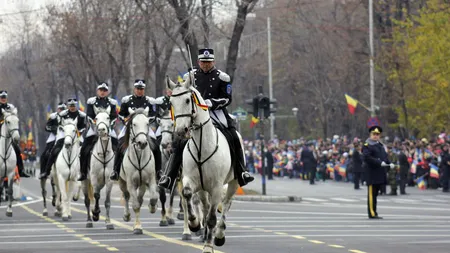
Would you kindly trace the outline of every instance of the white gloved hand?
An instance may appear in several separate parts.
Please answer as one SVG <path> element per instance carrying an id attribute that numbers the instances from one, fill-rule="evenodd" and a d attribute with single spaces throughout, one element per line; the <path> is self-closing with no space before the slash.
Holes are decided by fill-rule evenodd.
<path id="1" fill-rule="evenodd" d="M 381 164 L 382 167 L 386 166 L 387 164 L 383 161 Z"/>
<path id="2" fill-rule="evenodd" d="M 212 107 L 212 103 L 208 98 L 207 100 L 206 98 L 205 103 L 208 107 Z"/>
<path id="3" fill-rule="evenodd" d="M 395 168 L 395 164 L 391 163 L 390 164 L 390 169 L 394 169 Z"/>

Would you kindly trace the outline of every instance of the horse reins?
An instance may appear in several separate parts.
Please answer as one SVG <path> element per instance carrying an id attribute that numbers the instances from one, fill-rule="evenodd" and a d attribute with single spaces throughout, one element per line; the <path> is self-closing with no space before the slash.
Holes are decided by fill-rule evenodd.
<path id="1" fill-rule="evenodd" d="M 68 161 L 64 155 L 64 153 L 62 153 L 62 156 L 67 165 L 69 169 L 69 176 L 70 174 L 71 167 L 76 160 L 77 156 L 70 162 L 70 158 L 72 153 L 72 150 L 68 151 L 70 150 L 66 149 L 68 154 Z M 72 140 L 71 145 L 72 143 L 72 147 L 76 140 L 76 136 L 78 131 L 76 131 L 75 134 L 75 136 L 71 136 L 71 135 L 64 136 L 64 140 L 66 137 L 70 137 Z M 77 126 L 74 124 L 72 123 L 66 124 L 68 125 L 73 125 L 77 130 Z"/>
<path id="2" fill-rule="evenodd" d="M 12 141 L 10 139 L 9 144 L 6 140 L 12 138 L 12 133 L 16 131 L 19 132 L 19 128 L 16 128 L 12 129 L 8 129 L 6 137 L 0 134 L 0 138 L 2 137 L 5 139 L 5 156 L 0 155 L 0 157 L 3 161 L 5 165 L 5 170 L 4 177 L 8 176 L 7 175 L 7 165 L 6 161 L 8 160 L 12 153 L 10 151 L 8 156 L 8 151 L 9 151 L 12 145 Z M 11 116 L 12 115 L 7 115 L 2 121 L 2 123 L 0 127 L 2 127 L 4 123 L 3 123 L 6 119 L 7 118 Z"/>
<path id="3" fill-rule="evenodd" d="M 136 134 L 135 135 L 134 130 L 131 123 L 130 129 L 133 135 L 133 137 L 131 140 L 131 141 L 133 144 L 133 149 L 137 158 L 138 162 L 138 165 L 135 165 L 128 155 L 128 159 L 134 168 L 139 171 L 140 184 L 142 184 L 142 170 L 150 163 L 152 156 L 153 155 L 150 155 L 148 160 L 142 167 L 141 164 L 142 153 L 139 157 L 136 147 L 135 149 L 136 141 L 135 143 L 136 138 L 140 135 L 144 135 L 146 139 L 148 134 L 149 133 L 141 132 L 140 132 Z M 147 144 L 150 145 L 150 143 Z"/>
<path id="4" fill-rule="evenodd" d="M 103 165 L 103 179 L 105 182 L 106 177 L 105 173 L 106 169 L 106 164 L 107 164 L 115 157 L 114 153 L 114 151 L 112 156 L 109 160 L 105 161 L 100 160 L 100 158 L 96 156 L 97 155 L 93 152 L 92 151 L 92 156 L 99 162 Z M 103 157 L 106 157 L 106 154 L 108 150 L 109 140 L 108 141 L 105 147 L 102 141 L 100 141 L 100 143 L 102 150 Z M 97 126 L 96 124 L 97 135 L 98 133 L 98 127 L 103 124 L 104 126 L 105 124 L 107 131 L 107 135 L 109 139 L 111 137 L 109 136 L 110 130 L 109 125 L 104 122 L 100 122 Z M 100 137 L 99 138 L 100 140 Z"/>

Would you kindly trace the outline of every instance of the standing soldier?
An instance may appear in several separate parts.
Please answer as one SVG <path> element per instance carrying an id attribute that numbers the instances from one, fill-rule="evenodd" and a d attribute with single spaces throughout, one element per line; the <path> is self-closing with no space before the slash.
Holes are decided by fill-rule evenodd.
<path id="1" fill-rule="evenodd" d="M 390 195 L 396 196 L 397 194 L 397 167 L 393 168 L 388 168 L 388 179 L 391 190 L 389 194 Z M 391 145 L 388 145 L 388 158 L 393 164 L 397 164 L 397 154 L 394 153 L 393 148 Z"/>
<path id="2" fill-rule="evenodd" d="M 449 147 L 448 143 L 444 143 L 442 148 L 441 159 L 442 177 L 443 192 L 449 192 L 449 188 L 450 170 L 450 160 Z"/>
<path id="3" fill-rule="evenodd" d="M 370 137 L 366 141 L 362 149 L 362 151 L 364 158 L 366 173 L 365 172 L 367 187 L 368 185 L 368 217 L 371 219 L 383 219 L 378 214 L 376 210 L 377 208 L 377 197 L 380 190 L 381 186 L 386 184 L 386 171 L 384 167 L 388 166 L 392 169 L 395 168 L 395 165 L 390 163 L 388 156 L 382 143 L 379 142 L 380 136 L 382 132 L 382 128 L 379 126 L 373 126 L 369 128 Z"/>
<path id="4" fill-rule="evenodd" d="M 400 194 L 405 195 L 406 195 L 406 190 L 405 192 L 409 168 L 410 170 L 410 165 L 408 161 L 409 152 L 408 148 L 406 144 L 403 144 L 400 152 L 398 158 L 400 169 L 399 173 L 400 175 Z"/>

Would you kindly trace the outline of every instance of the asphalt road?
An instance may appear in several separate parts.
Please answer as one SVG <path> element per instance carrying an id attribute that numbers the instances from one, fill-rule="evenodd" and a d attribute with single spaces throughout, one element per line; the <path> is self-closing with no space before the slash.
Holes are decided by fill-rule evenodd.
<path id="1" fill-rule="evenodd" d="M 378 213 L 385 218 L 381 220 L 368 220 L 364 190 L 348 193 L 344 196 L 338 196 L 342 185 L 336 184 L 319 184 L 304 189 L 310 189 L 296 194 L 304 197 L 304 201 L 299 203 L 278 203 L 234 202 L 227 220 L 226 243 L 223 247 L 217 248 L 215 252 L 237 253 L 268 252 L 296 253 L 300 252 L 317 253 L 384 253 L 388 252 L 417 253 L 429 252 L 438 253 L 450 253 L 450 196 L 437 191 L 430 191 L 404 196 L 384 196 L 379 198 Z M 176 220 L 175 226 L 159 227 L 159 211 L 155 214 L 150 214 L 147 207 L 148 198 L 142 211 L 144 235 L 132 235 L 133 222 L 123 222 L 122 218 L 123 208 L 116 199 L 111 209 L 115 230 L 106 230 L 102 220 L 94 224 L 94 228 L 85 228 L 86 220 L 82 199 L 74 203 L 73 218 L 68 223 L 53 215 L 54 210 L 49 202 L 49 218 L 40 215 L 43 209 L 38 181 L 33 179 L 23 179 L 21 187 L 30 200 L 16 203 L 13 209 L 13 217 L 5 217 L 5 202 L 0 208 L 0 252 L 26 253 L 87 252 L 159 252 L 164 253 L 189 252 L 201 252 L 202 245 L 194 235 L 192 241 L 181 241 L 182 221 Z M 317 195 L 318 187 L 326 187 L 329 193 L 334 189 L 335 195 Z M 113 193 L 119 198 L 118 185 Z"/>

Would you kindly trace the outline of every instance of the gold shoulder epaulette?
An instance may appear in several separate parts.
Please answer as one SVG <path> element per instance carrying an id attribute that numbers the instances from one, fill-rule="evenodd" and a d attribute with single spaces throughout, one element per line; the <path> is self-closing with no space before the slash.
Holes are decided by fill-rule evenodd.
<path id="1" fill-rule="evenodd" d="M 367 141 L 365 144 L 364 142 L 364 146 L 368 146 L 368 145 Z"/>

